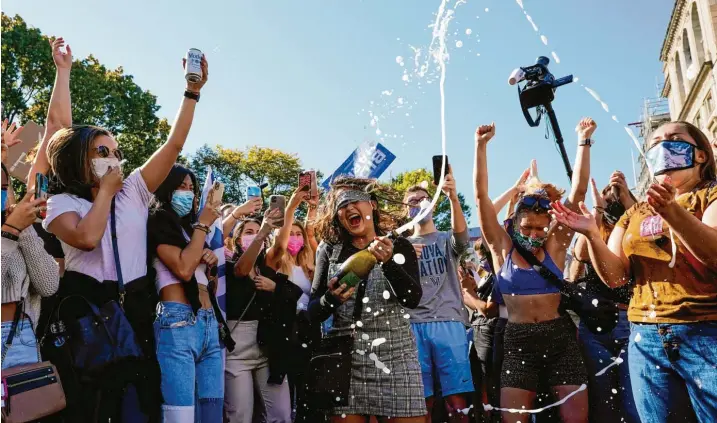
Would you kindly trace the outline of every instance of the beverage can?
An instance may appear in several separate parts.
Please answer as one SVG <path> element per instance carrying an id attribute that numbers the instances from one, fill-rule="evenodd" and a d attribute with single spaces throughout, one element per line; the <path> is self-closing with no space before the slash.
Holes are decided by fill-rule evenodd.
<path id="1" fill-rule="evenodd" d="M 185 79 L 190 82 L 195 83 L 199 82 L 203 78 L 201 67 L 201 61 L 204 54 L 198 49 L 194 48 L 190 48 L 187 52 L 185 59 L 186 59 L 185 72 Z"/>

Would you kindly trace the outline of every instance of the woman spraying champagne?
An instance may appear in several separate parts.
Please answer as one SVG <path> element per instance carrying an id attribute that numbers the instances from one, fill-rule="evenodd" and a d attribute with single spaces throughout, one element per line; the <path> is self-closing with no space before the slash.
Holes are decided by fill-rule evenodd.
<path id="1" fill-rule="evenodd" d="M 416 308 L 422 295 L 415 252 L 411 244 L 403 238 L 391 239 L 385 235 L 395 226 L 391 217 L 378 211 L 378 199 L 373 189 L 375 182 L 367 179 L 339 178 L 334 182 L 320 213 L 317 225 L 318 234 L 324 241 L 319 248 L 311 299 L 307 312 L 314 323 L 322 322 L 333 316 L 333 327 L 322 341 L 321 351 L 313 356 L 312 365 L 315 369 L 323 358 L 328 372 L 334 372 L 320 387 L 331 393 L 330 421 L 343 423 L 366 422 L 372 415 L 384 422 L 389 416 L 392 422 L 403 423 L 423 422 L 426 413 L 420 369 L 415 342 L 405 308 Z M 317 388 L 319 377 L 315 374 L 314 388 Z M 326 386 L 334 381 L 337 386 Z"/>

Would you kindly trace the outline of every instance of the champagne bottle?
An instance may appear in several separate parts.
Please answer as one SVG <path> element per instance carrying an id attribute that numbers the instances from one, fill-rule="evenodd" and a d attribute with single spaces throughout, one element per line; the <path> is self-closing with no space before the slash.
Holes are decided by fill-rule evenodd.
<path id="1" fill-rule="evenodd" d="M 375 256 L 368 249 L 364 249 L 355 253 L 342 263 L 338 271 L 333 277 L 337 279 L 337 287 L 346 284 L 349 288 L 358 285 L 361 280 L 367 279 L 370 273 L 378 261 Z M 389 239 L 394 239 L 399 235 L 392 231 L 388 236 Z"/>

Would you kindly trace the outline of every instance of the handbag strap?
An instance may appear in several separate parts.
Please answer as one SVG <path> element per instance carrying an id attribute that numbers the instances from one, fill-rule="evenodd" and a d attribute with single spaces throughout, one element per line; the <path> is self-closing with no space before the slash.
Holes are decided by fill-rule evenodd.
<path id="1" fill-rule="evenodd" d="M 19 321 L 23 313 L 24 305 L 25 303 L 24 298 L 21 298 L 20 302 L 17 304 L 11 328 L 7 338 L 4 344 L 4 348 L 2 352 L 1 361 L 4 362 L 9 349 L 11 346 L 16 333 Z"/>
<path id="2" fill-rule="evenodd" d="M 113 197 L 111 204 L 111 234 L 113 253 L 118 282 L 119 302 L 120 307 L 123 306 L 125 294 L 125 288 L 124 286 L 118 246 L 116 226 L 116 197 Z"/>

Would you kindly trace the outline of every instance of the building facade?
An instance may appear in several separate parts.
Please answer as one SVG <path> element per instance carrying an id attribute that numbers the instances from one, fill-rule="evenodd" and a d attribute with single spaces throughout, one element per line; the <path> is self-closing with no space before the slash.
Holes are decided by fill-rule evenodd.
<path id="1" fill-rule="evenodd" d="M 715 64 L 717 57 L 717 0 L 676 0 L 660 53 L 660 59 L 663 65 L 664 83 L 659 94 L 667 103 L 667 111 L 662 99 L 645 99 L 641 120 L 634 125 L 639 127 L 642 140 L 649 140 L 651 132 L 661 123 L 668 120 L 679 120 L 691 122 L 701 129 L 712 140 L 717 139 L 717 116 L 715 104 L 717 97 L 717 71 Z M 640 173 L 634 193 L 642 199 L 649 183 L 649 173 L 642 157 L 638 161 Z"/>

